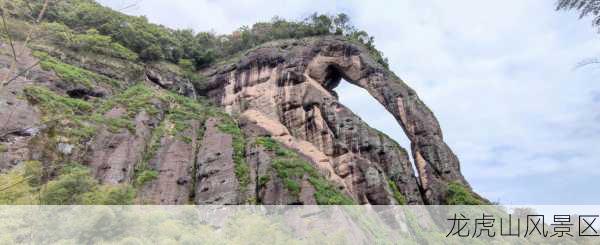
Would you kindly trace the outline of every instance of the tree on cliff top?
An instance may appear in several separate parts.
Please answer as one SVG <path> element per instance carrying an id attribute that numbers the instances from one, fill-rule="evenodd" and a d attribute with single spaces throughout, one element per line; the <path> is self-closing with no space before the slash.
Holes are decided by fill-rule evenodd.
<path id="1" fill-rule="evenodd" d="M 593 16 L 593 20 L 592 22 L 593 26 L 600 27 L 600 0 L 558 0 L 556 6 L 556 10 L 576 10 L 580 12 L 579 19 L 583 18 L 587 16 Z"/>
<path id="2" fill-rule="evenodd" d="M 556 10 L 574 10 L 579 11 L 579 20 L 587 16 L 593 16 L 592 25 L 597 28 L 600 33 L 600 0 L 558 0 L 556 4 Z M 577 67 L 585 66 L 591 64 L 596 64 L 600 63 L 600 58 L 596 57 L 594 58 L 586 59 L 578 63 Z"/>

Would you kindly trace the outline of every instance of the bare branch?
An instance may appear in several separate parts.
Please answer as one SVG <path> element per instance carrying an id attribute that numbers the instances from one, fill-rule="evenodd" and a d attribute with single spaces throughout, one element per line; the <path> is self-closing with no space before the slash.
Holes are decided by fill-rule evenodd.
<path id="1" fill-rule="evenodd" d="M 9 79 L 10 75 L 14 73 L 18 64 L 17 59 L 18 55 L 23 53 L 27 47 L 28 44 L 31 40 L 33 33 L 36 29 L 36 28 L 39 23 L 43 18 L 48 7 L 49 1 L 50 0 L 45 0 L 41 10 L 36 19 L 34 24 L 29 31 L 20 51 L 21 52 L 15 53 L 15 58 L 11 64 L 8 72 L 6 75 L 5 79 L 1 80 L 3 81 L 0 87 L 0 89 L 8 84 L 24 73 L 23 72 L 19 73 L 16 77 Z M 32 68 L 33 66 L 26 69 L 25 72 Z M 36 64 L 34 66 L 38 64 L 36 62 Z"/>
<path id="2" fill-rule="evenodd" d="M 23 178 L 23 179 L 12 184 L 6 185 L 8 186 L 2 187 L 0 188 L 0 192 L 3 192 L 14 187 L 15 186 L 29 180 L 30 179 L 34 177 L 35 176 L 30 176 Z"/>
<path id="3" fill-rule="evenodd" d="M 128 9 L 134 7 L 138 6 L 138 4 L 142 1 L 140 0 L 137 1 L 131 4 L 125 6 L 117 10 L 117 11 L 121 11 L 120 12 Z"/>
<path id="4" fill-rule="evenodd" d="M 13 58 L 16 62 L 17 56 L 16 51 L 14 45 L 13 40 L 8 27 L 7 24 L 7 19 L 6 19 L 4 6 L 3 5 L 1 10 L 0 8 L 0 12 L 2 16 L 3 26 L 5 32 L 6 32 L 13 55 Z"/>
<path id="5" fill-rule="evenodd" d="M 583 67 L 586 66 L 593 64 L 600 64 L 600 58 L 590 58 L 588 59 L 582 60 L 582 61 L 577 63 L 577 64 L 574 68 L 574 69 L 578 69 Z"/>
<path id="6" fill-rule="evenodd" d="M 36 66 L 41 62 L 38 60 L 33 64 L 22 71 L 18 74 L 13 77 L 7 81 L 3 83 L 1 87 L 3 87 L 8 85 L 13 81 L 17 79 L 19 77 L 23 75 Z"/>

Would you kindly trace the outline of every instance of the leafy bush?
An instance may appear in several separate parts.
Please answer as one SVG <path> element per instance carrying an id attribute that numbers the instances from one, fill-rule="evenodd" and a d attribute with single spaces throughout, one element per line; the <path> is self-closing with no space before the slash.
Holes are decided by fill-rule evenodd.
<path id="1" fill-rule="evenodd" d="M 74 142 L 91 137 L 95 131 L 95 127 L 85 122 L 89 120 L 89 115 L 95 106 L 91 103 L 83 100 L 70 98 L 60 95 L 41 86 L 29 86 L 24 89 L 24 93 L 27 99 L 32 103 L 38 106 L 41 110 L 43 115 L 42 120 L 48 126 L 47 131 L 53 130 L 70 139 Z"/>
<path id="2" fill-rule="evenodd" d="M 72 115 L 81 114 L 89 112 L 93 109 L 93 105 L 85 100 L 75 99 L 59 95 L 51 91 L 44 87 L 38 86 L 25 87 L 24 92 L 29 100 L 35 103 L 45 111 L 50 114 L 67 114 Z"/>
<path id="3" fill-rule="evenodd" d="M 41 166 L 39 162 L 35 161 L 25 161 L 23 164 L 12 169 L 7 173 L 0 175 L 0 188 L 2 189 L 0 192 L 0 204 L 34 204 L 36 201 L 37 184 L 38 186 L 41 179 Z"/>
<path id="4" fill-rule="evenodd" d="M 34 56 L 40 59 L 40 66 L 45 70 L 51 70 L 55 72 L 57 76 L 64 80 L 73 84 L 80 84 L 86 87 L 90 88 L 94 86 L 94 83 L 104 83 L 113 86 L 118 87 L 120 84 L 116 81 L 110 78 L 104 76 L 81 68 L 68 64 L 62 62 L 57 59 L 52 57 L 45 53 L 41 52 L 34 52 Z"/>
<path id="5" fill-rule="evenodd" d="M 272 167 L 275 171 L 278 177 L 281 178 L 284 185 L 289 192 L 294 195 L 298 195 L 301 190 L 300 181 L 306 177 L 308 180 L 315 189 L 314 197 L 318 205 L 350 205 L 355 203 L 352 199 L 339 191 L 335 186 L 330 183 L 309 163 L 302 159 L 294 152 L 282 146 L 272 138 L 268 137 L 260 137 L 256 139 L 256 144 L 262 146 L 266 149 L 275 153 L 275 156 L 272 160 Z M 264 186 L 269 180 L 268 176 L 262 176 L 259 180 L 259 185 Z"/>
<path id="6" fill-rule="evenodd" d="M 261 187 L 267 186 L 265 185 L 270 181 L 270 177 L 266 175 L 264 176 L 260 176 L 259 178 L 258 185 Z"/>
<path id="7" fill-rule="evenodd" d="M 136 176 L 135 180 L 136 186 L 143 186 L 144 184 L 149 182 L 157 178 L 158 178 L 158 171 L 149 169 L 139 170 L 139 174 L 136 174 Z"/>
<path id="8" fill-rule="evenodd" d="M 97 188 L 93 192 L 89 192 L 82 195 L 82 204 L 91 205 L 127 205 L 132 204 L 136 194 L 135 190 L 131 186 L 127 185 L 102 185 Z"/>
<path id="9" fill-rule="evenodd" d="M 242 188 L 245 188 L 250 182 L 250 169 L 248 165 L 245 161 L 245 141 L 241 131 L 237 124 L 233 119 L 228 116 L 223 115 L 220 123 L 218 126 L 219 130 L 223 132 L 231 135 L 233 139 L 233 158 L 235 166 L 235 173 L 239 183 Z"/>
<path id="10" fill-rule="evenodd" d="M 286 20 L 275 16 L 271 21 L 256 23 L 250 27 L 244 26 L 228 35 L 219 35 L 209 32 L 202 32 L 196 33 L 191 30 L 173 30 L 160 25 L 149 23 L 146 17 L 129 16 L 110 9 L 99 4 L 92 0 L 63 0 L 55 3 L 48 10 L 46 16 L 49 21 L 61 23 L 74 30 L 82 30 L 97 29 L 100 35 L 108 36 L 128 49 L 138 54 L 141 59 L 148 62 L 166 60 L 176 64 L 182 59 L 187 59 L 192 61 L 196 69 L 208 66 L 215 61 L 232 55 L 266 42 L 279 39 L 298 38 L 328 35 L 342 35 L 365 45 L 377 61 L 387 67 L 387 62 L 380 52 L 375 49 L 373 37 L 351 25 L 348 16 L 344 14 L 340 14 L 333 16 L 315 13 L 300 21 Z M 41 8 L 41 2 L 37 1 L 30 4 L 34 10 L 31 14 L 35 15 Z M 26 6 L 19 6 L 23 11 L 13 11 L 15 15 L 25 19 Z M 101 36 L 91 36 L 96 39 Z"/>
<path id="11" fill-rule="evenodd" d="M 57 204 L 61 205 L 82 203 L 84 194 L 93 191 L 95 186 L 97 185 L 97 181 L 90 175 L 90 170 L 80 165 L 71 165 L 64 167 L 60 175 L 54 180 L 48 182 L 45 188 L 42 189 L 41 195 L 41 204 Z"/>
<path id="12" fill-rule="evenodd" d="M 388 185 L 391 190 L 392 190 L 394 199 L 398 202 L 399 205 L 404 205 L 406 204 L 406 200 L 404 196 L 399 190 L 396 184 L 393 180 L 388 180 Z"/>
<path id="13" fill-rule="evenodd" d="M 481 205 L 485 203 L 475 196 L 468 188 L 461 184 L 457 182 L 450 182 L 448 185 L 448 190 L 445 202 L 448 205 Z"/>
<path id="14" fill-rule="evenodd" d="M 88 168 L 78 164 L 69 164 L 63 167 L 58 177 L 53 180 L 48 182 L 45 187 L 41 189 L 40 196 L 40 200 L 41 204 L 57 204 L 61 205 L 68 204 L 83 204 L 106 205 L 115 205 L 132 204 L 135 196 L 135 191 L 128 185 L 100 185 L 92 176 Z"/>

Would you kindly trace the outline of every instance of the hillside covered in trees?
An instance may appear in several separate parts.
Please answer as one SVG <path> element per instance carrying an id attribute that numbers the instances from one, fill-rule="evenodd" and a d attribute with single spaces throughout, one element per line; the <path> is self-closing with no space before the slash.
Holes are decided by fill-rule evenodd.
<path id="1" fill-rule="evenodd" d="M 374 38 L 353 26 L 346 14 L 328 15 L 315 13 L 302 20 L 287 20 L 275 16 L 271 21 L 242 27 L 230 34 L 176 30 L 148 22 L 147 18 L 126 15 L 103 6 L 91 0 L 3 0 L 0 55 L 0 104 L 0 203 L 39 204 L 246 204 L 482 204 L 488 202 L 473 192 L 460 172 L 458 159 L 443 141 L 437 120 L 412 89 L 388 69 L 387 59 L 374 47 Z M 370 127 L 337 101 L 334 89 L 342 78 L 365 88 L 394 115 L 412 141 L 414 164 L 410 160 L 407 151 L 384 134 Z M 419 178 L 414 173 L 413 164 L 418 166 Z"/>

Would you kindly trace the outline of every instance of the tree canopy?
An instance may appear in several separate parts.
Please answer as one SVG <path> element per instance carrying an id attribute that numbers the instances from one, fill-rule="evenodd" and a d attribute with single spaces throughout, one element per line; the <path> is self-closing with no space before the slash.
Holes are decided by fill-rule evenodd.
<path id="1" fill-rule="evenodd" d="M 596 27 L 600 28 L 600 0 L 558 0 L 556 6 L 556 10 L 574 10 L 579 11 L 580 15 L 579 16 L 580 19 L 589 16 L 593 17 L 592 25 Z"/>
<path id="2" fill-rule="evenodd" d="M 272 40 L 327 35 L 343 35 L 364 44 L 371 52 L 375 59 L 380 63 L 387 67 L 387 61 L 374 45 L 374 39 L 365 32 L 351 25 L 349 17 L 345 14 L 329 15 L 315 13 L 300 21 L 288 20 L 278 17 L 273 17 L 270 21 L 256 23 L 251 26 L 243 26 L 230 34 L 217 34 L 213 32 L 196 32 L 190 29 L 178 30 L 171 29 L 164 26 L 151 23 L 143 16 L 130 16 L 103 6 L 92 0 L 58 0 L 51 3 L 47 10 L 45 22 L 62 24 L 64 32 L 73 35 L 87 34 L 87 36 L 78 36 L 79 39 L 92 39 L 117 48 L 124 47 L 134 52 L 141 61 L 148 62 L 164 60 L 177 64 L 191 62 L 193 67 L 197 69 L 205 67 L 217 60 Z M 43 0 L 10 0 L 7 8 L 12 16 L 18 18 L 25 18 L 36 15 L 42 8 Z M 115 41 L 117 45 L 111 44 Z"/>

